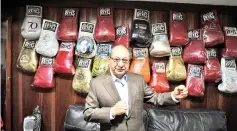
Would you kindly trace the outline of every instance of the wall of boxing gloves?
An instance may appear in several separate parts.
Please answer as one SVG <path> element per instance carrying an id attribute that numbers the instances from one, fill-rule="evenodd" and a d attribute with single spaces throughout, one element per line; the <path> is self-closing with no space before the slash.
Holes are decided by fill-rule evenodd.
<path id="1" fill-rule="evenodd" d="M 237 58 L 237 27 L 221 27 L 217 13 L 215 9 L 200 15 L 202 28 L 189 30 L 185 26 L 185 17 L 184 13 L 170 10 L 169 23 L 164 22 L 153 24 L 149 24 L 149 17 L 150 11 L 142 9 L 134 9 L 133 19 L 133 23 L 131 27 L 127 24 L 115 27 L 114 22 L 113 8 L 108 8 L 102 7 L 97 9 L 97 23 L 92 23 L 84 21 L 79 21 L 78 16 L 79 10 L 75 8 L 64 8 L 61 21 L 59 22 L 41 18 L 43 10 L 42 6 L 38 6 L 26 5 L 26 15 L 21 28 L 21 35 L 25 40 L 17 61 L 17 67 L 23 71 L 28 72 L 35 72 L 33 86 L 44 88 L 51 88 L 55 87 L 55 81 L 54 74 L 57 73 L 61 74 L 74 75 L 71 88 L 80 93 L 87 93 L 92 78 L 105 73 L 108 69 L 108 61 L 112 46 L 121 44 L 129 48 L 131 52 L 131 64 L 130 71 L 144 76 L 146 82 L 157 92 L 163 92 L 170 91 L 169 81 L 177 82 L 186 80 L 186 87 L 188 88 L 190 96 L 200 97 L 204 96 L 205 88 L 204 81 L 210 82 L 221 83 L 217 86 L 219 91 L 227 93 L 233 93 L 237 92 L 237 76 L 235 58 Z M 216 45 L 226 44 L 221 53 L 221 61 L 218 60 Z M 153 60 L 150 64 L 149 56 L 157 58 L 169 57 L 168 61 Z M 167 24 L 169 24 L 169 33 L 167 33 Z M 39 61 L 37 55 L 40 56 Z M 73 56 L 77 56 L 76 60 Z"/>
<path id="2" fill-rule="evenodd" d="M 89 86 L 89 79 L 103 73 L 108 67 L 106 61 L 113 45 L 118 44 L 123 44 L 131 49 L 131 71 L 141 73 L 145 78 L 148 84 L 154 87 L 156 91 L 160 92 L 171 90 L 173 85 L 177 82 L 188 84 L 192 94 L 188 95 L 204 98 L 202 102 L 194 102 L 189 99 L 184 100 L 177 106 L 172 108 L 196 108 L 200 107 L 209 108 L 219 108 L 228 111 L 236 99 L 236 96 L 231 95 L 235 90 L 224 85 L 221 71 L 226 70 L 233 71 L 235 65 L 232 61 L 228 62 L 223 61 L 221 58 L 226 58 L 224 60 L 235 59 L 235 44 L 231 43 L 227 44 L 226 40 L 235 40 L 235 29 L 227 28 L 230 31 L 225 31 L 225 25 L 231 25 L 235 28 L 236 22 L 236 17 L 231 17 L 235 15 L 224 15 L 220 12 L 212 10 L 200 14 L 201 11 L 197 12 L 159 11 L 138 9 L 136 14 L 134 9 L 118 9 L 116 8 L 104 9 L 100 12 L 99 8 L 71 8 L 67 11 L 63 8 L 43 7 L 21 7 L 14 10 L 16 15 L 13 16 L 12 36 L 13 44 L 12 81 L 13 85 L 12 96 L 13 103 L 12 110 L 12 126 L 14 130 L 22 129 L 24 117 L 30 115 L 33 109 L 39 104 L 42 115 L 42 129 L 51 131 L 62 130 L 65 113 L 69 104 L 76 103 L 83 103 L 84 100 L 81 93 L 86 93 Z M 231 80 L 230 73 L 225 74 L 227 82 L 232 81 L 234 86 L 234 79 Z M 217 86 L 223 83 L 222 89 L 227 95 L 220 93 Z M 229 63 L 227 67 L 232 67 L 231 69 L 227 68 L 222 68 L 225 63 Z M 157 83 L 156 79 L 160 80 L 161 83 Z M 233 32 L 227 36 L 227 32 Z M 16 67 L 21 70 L 16 71 Z M 33 73 L 28 76 L 28 72 Z M 31 86 L 38 87 L 33 89 Z M 139 35 L 141 33 L 145 35 Z"/>

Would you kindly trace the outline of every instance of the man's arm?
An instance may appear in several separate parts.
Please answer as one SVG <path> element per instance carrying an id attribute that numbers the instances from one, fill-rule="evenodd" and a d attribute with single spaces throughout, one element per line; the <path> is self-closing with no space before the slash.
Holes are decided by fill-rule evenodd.
<path id="1" fill-rule="evenodd" d="M 91 80 L 90 85 L 89 92 L 86 98 L 85 108 L 83 112 L 84 116 L 84 118 L 86 121 L 102 123 L 110 123 L 110 111 L 111 107 L 101 107 L 100 109 L 100 105 L 97 98 L 96 90 L 94 85 L 95 85 L 93 80 Z"/>
<path id="2" fill-rule="evenodd" d="M 174 101 L 172 97 L 171 96 L 171 92 L 160 93 L 156 93 L 150 86 L 149 87 L 143 78 L 142 76 L 142 83 L 144 91 L 144 101 L 148 103 L 150 103 L 156 106 L 159 105 L 176 105 L 177 101 Z"/>

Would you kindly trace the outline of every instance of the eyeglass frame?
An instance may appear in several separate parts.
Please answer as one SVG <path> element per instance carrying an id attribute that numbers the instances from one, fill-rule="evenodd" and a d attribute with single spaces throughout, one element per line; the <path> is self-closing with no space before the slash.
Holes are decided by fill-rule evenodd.
<path id="1" fill-rule="evenodd" d="M 120 63 L 118 62 L 122 61 L 122 63 L 127 64 L 129 63 L 129 59 L 124 58 L 122 59 L 118 58 L 114 58 L 110 56 L 110 60 L 111 59 L 116 63 Z"/>

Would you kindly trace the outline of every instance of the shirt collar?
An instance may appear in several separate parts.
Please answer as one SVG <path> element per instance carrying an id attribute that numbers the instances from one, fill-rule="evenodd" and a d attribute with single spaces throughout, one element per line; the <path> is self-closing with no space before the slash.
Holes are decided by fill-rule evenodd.
<path id="1" fill-rule="evenodd" d="M 124 81 L 122 80 L 127 81 L 127 74 L 126 74 L 121 78 L 123 79 L 120 79 L 115 76 L 114 75 L 111 70 L 110 68 L 110 72 L 112 76 L 114 82 L 117 80 L 122 81 L 120 80 Z"/>

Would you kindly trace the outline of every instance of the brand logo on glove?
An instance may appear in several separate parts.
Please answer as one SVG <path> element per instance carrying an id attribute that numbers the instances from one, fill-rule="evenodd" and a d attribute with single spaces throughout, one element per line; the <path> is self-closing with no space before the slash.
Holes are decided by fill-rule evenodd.
<path id="1" fill-rule="evenodd" d="M 134 56 L 137 58 L 142 58 L 146 57 L 146 50 L 144 49 L 134 49 Z"/>
<path id="2" fill-rule="evenodd" d="M 76 16 L 76 12 L 75 9 L 66 9 L 64 13 L 65 17 L 75 17 Z"/>
<path id="3" fill-rule="evenodd" d="M 82 23 L 81 26 L 81 30 L 82 32 L 86 32 L 93 33 L 94 28 L 94 24 L 86 23 Z"/>
<path id="4" fill-rule="evenodd" d="M 216 58 L 216 50 L 214 49 L 206 49 L 207 54 L 208 58 Z"/>
<path id="5" fill-rule="evenodd" d="M 42 8 L 41 7 L 33 6 L 27 6 L 27 11 L 26 15 L 31 16 L 40 16 L 41 18 L 41 14 L 42 10 L 41 12 Z"/>
<path id="6" fill-rule="evenodd" d="M 41 60 L 41 64 L 44 65 L 53 65 L 53 58 L 46 57 L 42 57 Z"/>
<path id="7" fill-rule="evenodd" d="M 189 70 L 189 74 L 190 76 L 199 77 L 200 79 L 201 75 L 201 69 L 202 71 L 201 67 L 194 65 L 192 65 Z"/>
<path id="8" fill-rule="evenodd" d="M 155 63 L 155 66 L 156 72 L 161 72 L 161 73 L 165 72 L 165 63 L 158 62 L 160 63 Z"/>
<path id="9" fill-rule="evenodd" d="M 236 66 L 235 60 L 227 60 L 226 58 L 225 63 L 225 67 L 228 68 L 234 68 L 235 70 Z"/>
<path id="10" fill-rule="evenodd" d="M 100 16 L 110 16 L 112 13 L 112 9 L 110 8 L 100 8 Z"/>
<path id="11" fill-rule="evenodd" d="M 226 35 L 227 36 L 237 36 L 237 29 L 234 27 L 225 27 Z"/>
<path id="12" fill-rule="evenodd" d="M 152 30 L 153 34 L 166 34 L 166 23 L 156 23 L 158 24 L 153 24 L 152 26 Z"/>
<path id="13" fill-rule="evenodd" d="M 172 56 L 181 56 L 182 48 L 180 47 L 171 47 L 171 50 Z"/>
<path id="14" fill-rule="evenodd" d="M 43 26 L 44 31 L 45 30 L 49 30 L 55 32 L 57 28 L 57 23 L 54 23 L 49 21 L 45 21 L 44 25 Z"/>
<path id="15" fill-rule="evenodd" d="M 79 60 L 78 58 L 78 67 L 83 68 L 88 68 L 90 64 L 91 60 L 89 59 L 84 59 L 80 58 Z"/>
<path id="16" fill-rule="evenodd" d="M 29 49 L 33 49 L 35 47 L 36 41 L 25 41 L 24 47 Z"/>
<path id="17" fill-rule="evenodd" d="M 188 35 L 189 39 L 194 40 L 200 40 L 200 30 L 190 30 L 188 33 Z"/>
<path id="18" fill-rule="evenodd" d="M 127 35 L 127 30 L 125 26 L 119 26 L 121 27 L 117 27 L 116 32 L 116 36 L 123 36 Z"/>
<path id="19" fill-rule="evenodd" d="M 139 19 L 149 21 L 149 11 L 148 10 L 136 9 L 135 10 L 135 18 L 133 19 Z"/>
<path id="20" fill-rule="evenodd" d="M 71 51 L 72 47 L 72 43 L 70 42 L 62 42 L 61 44 L 60 51 L 67 51 L 67 52 Z"/>
<path id="21" fill-rule="evenodd" d="M 180 21 L 184 20 L 183 15 L 183 14 L 179 12 L 180 13 L 173 13 L 173 16 L 172 14 L 173 18 L 172 16 L 173 20 L 176 21 Z"/>
<path id="22" fill-rule="evenodd" d="M 105 44 L 101 44 L 98 46 L 97 53 L 98 54 L 102 55 L 103 54 L 108 55 L 110 53 L 111 45 Z"/>
<path id="23" fill-rule="evenodd" d="M 208 12 L 210 13 L 203 14 L 202 18 L 203 16 L 203 20 L 204 22 L 207 21 L 215 20 L 216 18 L 214 14 L 214 12 Z"/>

